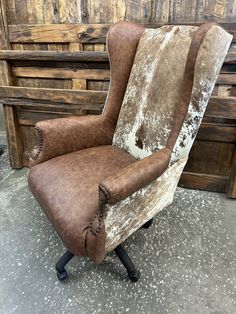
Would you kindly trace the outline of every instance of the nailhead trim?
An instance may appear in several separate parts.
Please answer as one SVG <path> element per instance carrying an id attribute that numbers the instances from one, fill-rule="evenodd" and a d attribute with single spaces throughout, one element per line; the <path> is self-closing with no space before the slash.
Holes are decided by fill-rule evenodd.
<path id="1" fill-rule="evenodd" d="M 102 223 L 103 214 L 103 210 L 101 209 L 99 209 L 97 213 L 92 219 L 90 223 L 90 230 L 92 234 L 96 235 L 100 232 Z M 98 220 L 98 225 L 96 229 L 93 228 L 93 223 L 97 218 Z"/>
<path id="2" fill-rule="evenodd" d="M 99 190 L 101 190 L 103 194 L 101 195 L 104 195 L 104 199 L 100 197 L 99 198 L 99 203 L 97 212 L 91 220 L 90 223 L 90 230 L 93 235 L 97 235 L 101 230 L 103 219 L 103 209 L 104 205 L 107 201 L 107 197 L 108 193 L 107 192 L 103 186 L 99 186 Z M 97 229 L 94 229 L 93 224 L 96 219 L 98 220 L 98 224 L 96 228 Z"/>
<path id="3" fill-rule="evenodd" d="M 37 131 L 39 139 L 39 145 L 34 147 L 30 154 L 30 157 L 35 160 L 37 159 L 42 149 L 43 143 L 43 138 L 42 131 L 39 127 L 35 126 L 35 130 Z M 34 150 L 37 150 L 36 154 L 35 152 L 34 154 Z"/>

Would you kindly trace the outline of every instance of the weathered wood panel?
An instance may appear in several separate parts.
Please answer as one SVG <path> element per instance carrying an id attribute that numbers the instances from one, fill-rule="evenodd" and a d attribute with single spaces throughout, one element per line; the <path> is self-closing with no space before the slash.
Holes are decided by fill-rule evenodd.
<path id="1" fill-rule="evenodd" d="M 38 88 L 33 88 L 10 86 L 12 87 L 4 86 L 0 86 L 0 96 L 3 103 L 9 103 L 10 99 L 12 101 L 19 99 L 21 101 L 27 100 L 39 102 L 42 101 L 49 103 L 77 104 L 85 107 L 89 109 L 98 109 L 103 107 L 107 94 L 106 92 L 100 91 L 87 91 L 79 90 L 81 91 L 73 90 L 60 89 L 56 89 Z"/>
<path id="2" fill-rule="evenodd" d="M 47 24 L 41 25 L 35 24 L 37 25 L 9 25 L 9 41 L 12 43 L 46 43 L 44 42 L 51 43 L 77 43 L 78 41 L 81 43 L 106 43 L 106 35 L 110 25 L 98 24 L 90 24 L 89 26 L 81 24 L 82 25 L 74 24 L 57 24 L 53 25 Z"/>
<path id="3" fill-rule="evenodd" d="M 0 34 L 0 48 L 12 51 L 0 51 L 0 75 L 1 85 L 11 85 L 25 87 L 56 89 L 74 89 L 108 91 L 109 68 L 107 55 L 105 51 L 106 34 L 110 24 L 119 20 L 127 20 L 143 23 L 149 27 L 158 27 L 164 23 L 192 23 L 197 25 L 203 21 L 210 20 L 220 22 L 222 26 L 232 33 L 236 43 L 236 10 L 235 1 L 189 0 L 178 1 L 170 0 L 148 0 L 142 1 L 118 0 L 95 1 L 73 0 L 24 0 L 2 0 L 1 5 Z M 235 186 L 235 168 L 234 155 L 235 143 L 233 143 L 235 133 L 234 129 L 236 88 L 236 49 L 234 43 L 228 54 L 209 104 L 198 138 L 190 156 L 186 169 L 187 186 L 214 190 L 214 184 L 206 184 L 206 180 L 222 182 L 215 184 L 218 190 L 227 190 L 227 194 L 236 197 Z M 19 98 L 8 98 L 8 111 L 4 116 L 14 117 L 14 123 L 19 128 L 20 140 L 23 150 L 23 164 L 27 166 L 27 155 L 35 140 L 33 125 L 40 119 L 48 119 L 69 114 L 78 114 L 97 113 L 101 112 L 102 103 L 94 111 L 91 106 L 81 109 L 80 105 L 74 103 L 53 102 L 49 103 L 46 99 Z M 17 139 L 13 137 L 14 146 Z M 37 70 L 33 76 L 33 69 Z M 106 70 L 103 74 L 99 70 Z M 209 148 L 205 154 L 207 145 Z"/>
<path id="4" fill-rule="evenodd" d="M 107 52 L 103 52 L 85 51 L 72 52 L 64 51 L 42 51 L 22 50 L 24 51 L 16 50 L 2 50 L 0 53 L 0 60 L 24 60 L 29 61 L 27 60 L 54 61 L 66 61 L 89 62 L 108 62 L 108 57 Z"/>
<path id="5" fill-rule="evenodd" d="M 110 71 L 101 69 L 96 70 L 88 69 L 86 70 L 61 68 L 59 69 L 51 68 L 29 67 L 14 67 L 12 70 L 13 75 L 17 77 L 24 77 L 47 78 L 70 79 L 79 79 L 102 80 L 110 80 Z"/>
<path id="6" fill-rule="evenodd" d="M 235 2 L 232 0 L 220 0 L 216 1 L 210 0 L 184 0 L 180 1 L 172 0 L 146 0 L 142 1 L 120 0 L 102 0 L 91 1 L 77 0 L 62 0 L 58 1 L 52 0 L 29 0 L 25 1 L 19 0 L 7 0 L 7 13 L 9 24 L 30 24 L 41 23 L 45 24 L 50 23 L 111 23 L 124 19 L 137 22 L 145 23 L 152 22 L 150 23 L 177 22 L 189 22 L 209 20 L 220 21 L 233 21 L 236 16 Z"/>
<path id="7" fill-rule="evenodd" d="M 45 25 L 36 24 L 34 25 L 9 25 L 9 40 L 11 44 L 20 43 L 24 43 L 25 45 L 28 43 L 68 43 L 93 44 L 106 44 L 106 35 L 109 28 L 111 24 L 91 24 L 87 25 L 81 24 L 68 24 L 70 25 L 65 24 Z M 220 23 L 223 27 L 233 35 L 233 42 L 236 42 L 236 23 Z M 149 28 L 155 28 L 159 27 L 165 23 L 158 23 L 153 24 L 149 23 L 144 25 Z M 198 25 L 203 24 L 200 22 L 195 22 L 191 23 L 183 23 L 181 24 Z M 172 23 L 175 24 L 180 24 L 178 23 Z"/>

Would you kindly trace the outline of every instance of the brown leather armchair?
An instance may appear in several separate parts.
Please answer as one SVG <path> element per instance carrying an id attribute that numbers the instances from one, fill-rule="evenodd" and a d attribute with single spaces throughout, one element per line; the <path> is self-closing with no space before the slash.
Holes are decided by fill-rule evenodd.
<path id="1" fill-rule="evenodd" d="M 146 29 L 141 25 L 125 22 L 119 22 L 111 27 L 107 37 L 107 41 L 111 70 L 111 81 L 108 96 L 103 112 L 100 116 L 77 116 L 40 122 L 35 126 L 39 136 L 39 145 L 33 149 L 30 160 L 29 187 L 57 231 L 68 251 L 62 257 L 56 265 L 58 279 L 63 280 L 68 276 L 64 267 L 74 255 L 88 256 L 96 263 L 101 263 L 107 252 L 114 250 L 127 269 L 129 278 L 134 281 L 139 280 L 139 274 L 121 244 L 127 237 L 142 226 L 149 227 L 155 214 L 171 203 L 178 181 L 187 159 L 217 77 L 233 37 L 217 25 L 207 24 L 200 27 L 190 26 L 164 26 L 158 29 Z"/>

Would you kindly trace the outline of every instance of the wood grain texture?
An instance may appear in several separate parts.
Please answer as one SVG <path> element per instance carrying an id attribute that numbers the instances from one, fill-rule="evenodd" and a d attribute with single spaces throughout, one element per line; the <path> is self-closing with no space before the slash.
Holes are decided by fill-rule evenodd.
<path id="1" fill-rule="evenodd" d="M 211 0 L 184 0 L 180 1 L 172 0 L 145 0 L 141 1 L 127 0 L 95 0 L 97 1 L 86 0 L 7 0 L 7 11 L 9 24 L 24 24 L 43 23 L 47 24 L 60 23 L 113 23 L 119 20 L 127 20 L 145 23 L 152 23 L 195 22 L 200 22 L 208 20 L 221 21 L 234 21 L 236 16 L 235 0 L 219 0 L 215 1 Z"/>
<path id="2" fill-rule="evenodd" d="M 203 122 L 200 129 L 199 130 L 197 137 L 198 140 L 204 140 L 229 143 L 235 143 L 236 141 L 236 123 L 234 124 L 227 124 L 207 123 Z"/>
<path id="3" fill-rule="evenodd" d="M 224 97 L 212 96 L 210 99 L 205 115 L 206 116 L 221 118 L 228 119 L 236 119 L 236 97 L 231 97 L 227 95 L 229 97 Z"/>
<path id="4" fill-rule="evenodd" d="M 79 41 L 81 43 L 106 43 L 106 34 L 109 28 L 109 25 L 99 24 L 91 24 L 88 26 L 84 24 L 53 24 L 32 25 L 26 24 L 28 25 L 9 25 L 9 41 L 12 43 L 22 42 L 27 43 L 46 43 L 75 43 Z"/>
<path id="5" fill-rule="evenodd" d="M 4 117 L 7 134 L 9 157 L 11 166 L 15 168 L 22 168 L 22 162 L 21 155 L 23 151 L 22 141 L 21 134 L 17 120 L 17 113 L 16 108 L 9 106 L 4 106 Z M 8 38 L 8 28 L 6 12 L 6 4 L 5 0 L 0 2 L 0 49 L 10 49 L 10 44 Z M 9 64 L 5 61 L 0 61 L 0 85 L 12 85 L 13 81 L 11 74 L 11 70 Z"/>
<path id="6" fill-rule="evenodd" d="M 89 109 L 96 109 L 101 108 L 104 104 L 107 94 L 106 92 L 100 91 L 80 91 L 61 89 L 34 88 L 6 86 L 0 86 L 0 97 L 3 103 L 8 103 L 8 101 L 16 99 L 20 100 L 43 101 L 49 103 L 78 104 Z"/>
<path id="7" fill-rule="evenodd" d="M 236 144 L 235 147 L 234 153 L 232 158 L 231 167 L 231 171 L 229 179 L 227 183 L 226 194 L 228 197 L 232 198 L 236 198 Z"/>
<path id="8" fill-rule="evenodd" d="M 181 177 L 179 184 L 180 186 L 194 189 L 198 189 L 216 192 L 225 192 L 228 179 L 228 177 L 220 176 L 206 173 L 186 172 L 184 171 Z"/>
<path id="9" fill-rule="evenodd" d="M 111 24 L 88 24 L 90 25 L 82 24 L 53 24 L 55 25 L 47 24 L 28 24 L 24 25 L 9 25 L 9 41 L 12 43 L 66 43 L 89 43 L 106 44 L 106 35 L 109 28 Z M 223 23 L 223 22 L 219 24 L 229 32 L 233 35 L 233 43 L 236 39 L 236 23 Z M 150 28 L 156 28 L 161 26 L 167 22 L 159 23 L 144 23 L 145 27 Z M 198 26 L 202 24 L 201 22 L 192 22 L 188 23 L 180 23 L 185 25 L 194 25 Z M 171 24 L 180 24 L 175 22 Z"/>
<path id="10" fill-rule="evenodd" d="M 23 166 L 21 157 L 23 152 L 23 146 L 21 133 L 17 118 L 17 113 L 16 108 L 12 107 L 13 106 L 4 105 L 5 125 L 6 125 L 8 141 L 9 157 L 10 163 L 13 168 L 20 168 Z"/>
<path id="11" fill-rule="evenodd" d="M 108 57 L 107 52 L 102 51 L 97 52 L 91 51 L 80 51 L 76 52 L 60 51 L 48 51 L 18 50 L 2 50 L 0 53 L 0 60 L 38 60 L 45 61 L 49 60 L 54 61 L 67 61 L 90 62 L 108 62 Z"/>

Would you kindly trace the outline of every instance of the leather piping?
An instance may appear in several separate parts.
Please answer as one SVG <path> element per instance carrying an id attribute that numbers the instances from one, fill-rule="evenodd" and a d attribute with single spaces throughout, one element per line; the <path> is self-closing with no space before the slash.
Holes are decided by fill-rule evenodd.
<path id="1" fill-rule="evenodd" d="M 190 103 L 194 80 L 194 76 L 196 60 L 198 55 L 198 52 L 205 37 L 207 33 L 215 23 L 205 23 L 200 26 L 196 31 L 191 42 L 187 58 L 185 67 L 183 80 L 181 93 L 182 95 L 182 99 L 179 104 L 176 108 L 174 113 L 173 124 L 171 131 L 166 144 L 166 147 L 173 151 L 174 146 L 176 142 L 188 112 L 189 105 Z"/>

